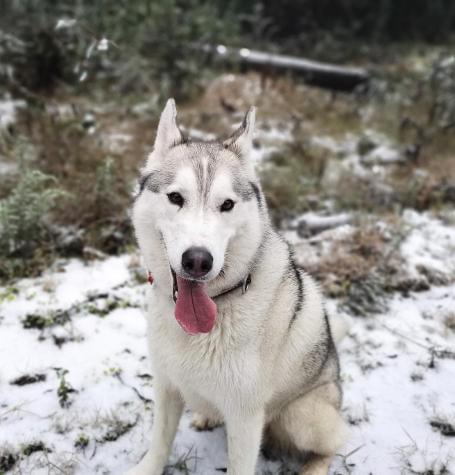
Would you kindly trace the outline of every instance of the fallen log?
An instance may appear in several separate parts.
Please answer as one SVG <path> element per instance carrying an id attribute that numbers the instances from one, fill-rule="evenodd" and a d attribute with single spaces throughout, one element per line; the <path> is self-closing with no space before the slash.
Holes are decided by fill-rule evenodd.
<path id="1" fill-rule="evenodd" d="M 346 214 L 342 214 L 330 216 L 319 216 L 307 213 L 309 214 L 298 220 L 296 229 L 298 236 L 302 238 L 308 238 L 323 232 L 324 231 L 348 224 L 352 221 L 352 216 Z"/>
<path id="2" fill-rule="evenodd" d="M 284 55 L 268 53 L 244 48 L 231 48 L 223 45 L 219 45 L 214 48 L 209 46 L 205 48 L 214 53 L 221 59 L 231 60 L 235 60 L 248 67 L 269 72 L 278 71 L 290 71 L 303 77 L 306 82 L 313 85 L 328 89 L 347 92 L 352 90 L 361 85 L 365 85 L 369 82 L 370 76 L 369 72 L 363 68 L 341 66 L 307 59 Z"/>

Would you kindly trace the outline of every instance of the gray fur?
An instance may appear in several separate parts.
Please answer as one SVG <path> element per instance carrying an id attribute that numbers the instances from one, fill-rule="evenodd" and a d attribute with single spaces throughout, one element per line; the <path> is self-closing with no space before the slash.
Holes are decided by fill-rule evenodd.
<path id="1" fill-rule="evenodd" d="M 148 336 L 154 367 L 155 412 L 151 449 L 129 475 L 160 475 L 165 467 L 184 404 L 200 414 L 196 419 L 198 426 L 212 426 L 224 420 L 227 428 L 229 475 L 253 475 L 263 433 L 285 452 L 300 455 L 305 451 L 317 454 L 317 463 L 308 469 L 309 474 L 326 475 L 331 458 L 343 445 L 347 429 L 340 413 L 341 394 L 338 360 L 329 322 L 318 285 L 293 262 L 292 251 L 284 240 L 272 227 L 254 167 L 249 159 L 255 116 L 254 108 L 250 110 L 238 131 L 225 142 L 186 142 L 174 145 L 178 136 L 175 104 L 169 100 L 160 120 L 158 145 L 146 164 L 150 174 L 141 186 L 154 192 L 140 194 L 133 208 L 133 222 L 146 266 L 154 272 L 155 281 L 149 293 Z M 216 300 L 217 312 L 213 325 L 206 333 L 189 333 L 176 321 L 170 268 L 182 279 L 181 262 L 184 251 L 194 245 L 205 246 L 214 257 L 214 265 L 204 282 L 204 292 Z M 183 212 L 158 193 L 171 178 L 190 198 Z M 223 198 L 225 186 L 228 199 L 235 193 L 240 199 L 230 215 L 215 208 Z M 232 288 L 250 274 L 251 284 L 247 292 L 231 292 L 215 298 L 224 290 Z M 199 206 L 199 202 L 211 202 L 211 206 Z M 183 168 L 192 167 L 193 175 Z"/>
<path id="2" fill-rule="evenodd" d="M 244 201 L 250 201 L 254 196 L 261 205 L 260 189 L 241 174 L 239 158 L 231 151 L 227 151 L 221 142 L 211 141 L 189 141 L 182 144 L 177 144 L 170 148 L 168 152 L 183 157 L 176 160 L 172 159 L 164 160 L 159 169 L 153 171 L 141 176 L 139 180 L 141 193 L 145 187 L 156 194 L 164 187 L 172 184 L 177 169 L 183 163 L 190 164 L 194 171 L 197 181 L 198 192 L 202 201 L 206 201 L 217 173 L 222 168 L 228 168 L 232 177 L 232 186 L 237 195 Z"/>

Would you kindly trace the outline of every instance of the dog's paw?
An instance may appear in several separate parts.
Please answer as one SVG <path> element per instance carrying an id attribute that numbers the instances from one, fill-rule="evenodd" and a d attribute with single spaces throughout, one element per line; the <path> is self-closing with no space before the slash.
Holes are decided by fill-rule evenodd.
<path id="1" fill-rule="evenodd" d="M 204 415 L 198 413 L 194 413 L 191 423 L 191 425 L 195 430 L 200 431 L 210 431 L 219 426 L 222 425 L 222 421 L 220 420 L 210 418 Z"/>

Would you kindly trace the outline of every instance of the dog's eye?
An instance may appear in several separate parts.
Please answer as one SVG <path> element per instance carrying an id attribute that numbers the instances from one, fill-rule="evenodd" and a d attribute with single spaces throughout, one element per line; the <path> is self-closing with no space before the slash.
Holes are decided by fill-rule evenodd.
<path id="1" fill-rule="evenodd" d="M 233 208 L 235 204 L 233 200 L 229 199 L 228 199 L 224 201 L 220 208 L 220 211 L 223 212 L 231 211 Z"/>
<path id="2" fill-rule="evenodd" d="M 182 207 L 184 203 L 184 199 L 181 194 L 176 192 L 172 192 L 167 195 L 168 198 L 171 203 L 176 205 L 180 207 Z"/>

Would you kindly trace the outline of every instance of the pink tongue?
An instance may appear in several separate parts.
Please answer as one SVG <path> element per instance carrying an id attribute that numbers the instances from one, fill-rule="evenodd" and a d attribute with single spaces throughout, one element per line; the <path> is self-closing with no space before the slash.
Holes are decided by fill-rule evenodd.
<path id="1" fill-rule="evenodd" d="M 175 310 L 175 317 L 184 330 L 189 334 L 206 333 L 210 332 L 214 325 L 217 312 L 217 308 L 215 302 L 205 293 L 205 284 L 197 282 L 185 280 L 177 276 L 178 293 Z"/>

